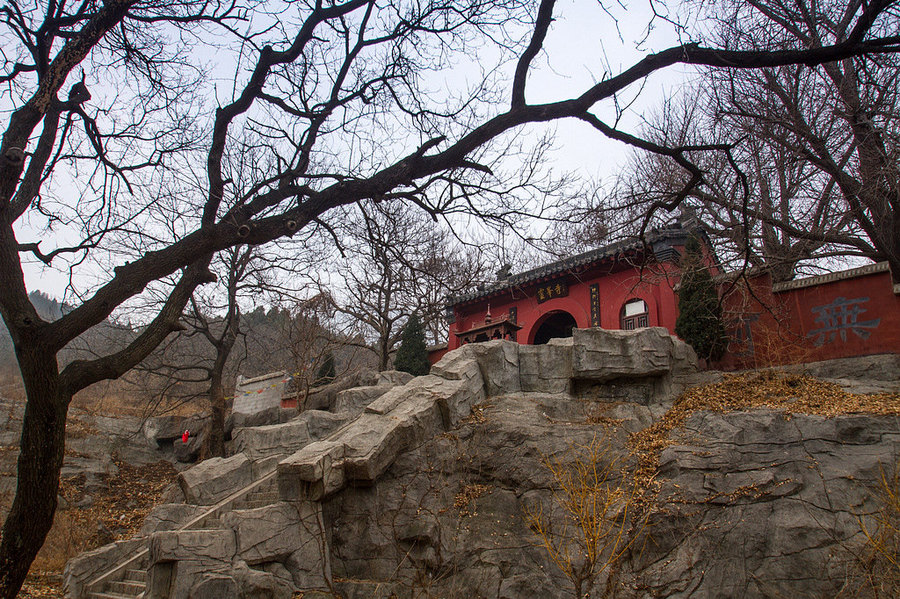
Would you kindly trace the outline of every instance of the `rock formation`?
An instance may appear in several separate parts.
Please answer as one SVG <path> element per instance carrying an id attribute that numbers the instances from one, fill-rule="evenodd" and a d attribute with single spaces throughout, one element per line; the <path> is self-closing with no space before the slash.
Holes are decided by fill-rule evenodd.
<path id="1" fill-rule="evenodd" d="M 401 385 L 340 391 L 332 404 L 342 412 L 309 411 L 286 424 L 235 430 L 235 457 L 204 462 L 179 475 L 187 505 L 162 505 L 148 520 L 143 537 L 103 548 L 69 562 L 66 575 L 67 597 L 104 596 L 101 591 L 151 598 L 289 597 L 298 589 L 308 597 L 378 598 L 423 596 L 504 598 L 572 597 L 572 583 L 553 562 L 523 515 L 541 510 L 560 536 L 563 519 L 553 495 L 557 482 L 546 466 L 548 458 L 565 466 L 577 449 L 598 441 L 610 450 L 603 457 L 624 466 L 622 484 L 630 476 L 629 435 L 662 416 L 685 386 L 698 380 L 691 348 L 659 329 L 605 331 L 592 328 L 538 347 L 501 341 L 469 345 L 448 354 L 425 375 Z M 645 524 L 631 529 L 628 549 L 617 563 L 598 570 L 592 596 L 646 597 L 831 596 L 847 578 L 847 550 L 861 543 L 860 520 L 877 507 L 869 491 L 882 465 L 895 464 L 900 450 L 900 424 L 895 417 L 848 416 L 829 419 L 758 410 L 728 413 L 698 412 L 672 433 L 676 442 L 662 452 Z"/>

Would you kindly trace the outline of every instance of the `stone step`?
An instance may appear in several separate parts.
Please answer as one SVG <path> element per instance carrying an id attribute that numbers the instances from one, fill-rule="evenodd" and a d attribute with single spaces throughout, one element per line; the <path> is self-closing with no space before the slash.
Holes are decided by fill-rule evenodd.
<path id="1" fill-rule="evenodd" d="M 233 509 L 240 510 L 255 509 L 260 507 L 264 507 L 275 503 L 275 501 L 269 500 L 242 500 L 236 501 L 233 505 Z"/>
<path id="2" fill-rule="evenodd" d="M 146 570 L 130 569 L 125 572 L 124 580 L 127 581 L 139 582 L 146 583 L 148 575 Z"/>
<path id="3" fill-rule="evenodd" d="M 98 592 L 94 591 L 89 595 L 90 599 L 135 599 L 138 595 L 125 595 L 113 592 L 106 591 L 102 592 Z"/>
<path id="4" fill-rule="evenodd" d="M 118 566 L 113 567 L 93 580 L 84 581 L 87 586 L 93 585 L 94 589 L 104 589 L 86 591 L 85 597 L 89 599 L 136 599 L 147 593 L 146 586 L 149 578 L 146 568 L 150 565 L 146 548 L 141 549 L 138 542 L 138 549 L 128 557 L 123 557 Z M 193 518 L 181 526 L 180 531 L 199 530 L 221 531 L 222 524 L 218 516 L 232 509 L 239 508 L 238 504 L 247 497 L 255 498 L 253 502 L 244 505 L 243 509 L 268 506 L 279 501 L 275 472 L 263 473 L 263 478 L 243 487 L 224 498 L 216 505 L 204 506 L 208 511 Z"/>
<path id="5" fill-rule="evenodd" d="M 129 581 L 114 581 L 107 583 L 107 591 L 119 594 L 135 597 L 141 594 L 146 588 L 146 584 L 143 582 Z"/>

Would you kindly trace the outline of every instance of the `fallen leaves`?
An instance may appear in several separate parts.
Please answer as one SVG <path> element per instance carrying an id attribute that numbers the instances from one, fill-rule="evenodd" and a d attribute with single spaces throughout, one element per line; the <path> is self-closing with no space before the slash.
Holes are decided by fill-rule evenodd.
<path id="1" fill-rule="evenodd" d="M 83 474 L 60 482 L 60 494 L 69 505 L 74 506 L 89 494 L 93 500 L 90 505 L 82 508 L 74 507 L 58 511 L 51 531 L 31 570 L 19 596 L 27 598 L 63 597 L 61 590 L 62 581 L 61 572 L 66 561 L 75 555 L 113 541 L 130 538 L 138 532 L 147 514 L 162 501 L 167 488 L 175 479 L 177 472 L 171 463 L 164 461 L 138 466 L 116 459 L 117 474 L 102 476 L 100 487 L 87 490 Z"/>
<path id="2" fill-rule="evenodd" d="M 492 490 L 490 485 L 472 483 L 464 485 L 454 498 L 454 507 L 459 510 L 461 517 L 470 517 L 478 514 L 474 509 L 470 509 L 472 502 Z"/>
<path id="3" fill-rule="evenodd" d="M 856 394 L 846 391 L 836 384 L 820 380 L 805 374 L 790 374 L 768 371 L 726 375 L 721 382 L 692 388 L 686 391 L 663 417 L 651 426 L 632 435 L 630 443 L 639 462 L 637 475 L 650 486 L 661 450 L 675 442 L 670 438 L 670 432 L 683 424 L 690 415 L 699 411 L 728 412 L 764 408 L 780 410 L 788 414 L 797 413 L 820 415 L 828 418 L 849 414 L 900 415 L 900 393 Z"/>

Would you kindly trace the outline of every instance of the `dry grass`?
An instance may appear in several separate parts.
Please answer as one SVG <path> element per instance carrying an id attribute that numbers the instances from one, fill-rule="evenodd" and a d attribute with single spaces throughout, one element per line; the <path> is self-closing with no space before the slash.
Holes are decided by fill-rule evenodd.
<path id="1" fill-rule="evenodd" d="M 552 506 L 540 504 L 525 510 L 525 521 L 537 537 L 537 545 L 543 547 L 552 561 L 569 580 L 577 598 L 590 595 L 595 582 L 602 573 L 610 571 L 615 564 L 631 547 L 646 525 L 648 512 L 640 509 L 642 491 L 629 468 L 613 455 L 608 443 L 595 437 L 590 443 L 582 446 L 573 446 L 560 458 L 544 457 L 544 465 L 553 476 Z M 555 525 L 549 514 L 558 509 L 562 515 Z"/>
<path id="2" fill-rule="evenodd" d="M 470 413 L 467 417 L 462 420 L 462 424 L 468 424 L 479 425 L 487 422 L 487 416 L 486 412 L 492 407 L 492 404 L 488 402 L 472 405 Z"/>
<path id="3" fill-rule="evenodd" d="M 135 466 L 117 460 L 118 473 L 105 478 L 106 488 L 92 493 L 93 501 L 91 507 L 58 510 L 51 530 L 32 567 L 20 597 L 61 597 L 62 570 L 68 560 L 84 551 L 90 550 L 112 541 L 130 538 L 138 532 L 150 510 L 162 501 L 165 490 L 174 480 L 177 473 L 169 462 Z M 84 487 L 84 474 L 61 482 L 60 495 L 73 506 L 87 494 Z"/>
<path id="4" fill-rule="evenodd" d="M 816 349 L 805 336 L 783 325 L 786 320 L 783 316 L 776 321 L 780 324 L 769 326 L 759 326 L 754 333 L 752 364 L 757 369 L 762 369 L 784 365 L 809 363 L 813 358 Z"/>
<path id="5" fill-rule="evenodd" d="M 160 396 L 143 386 L 141 379 L 132 380 L 136 375 L 130 373 L 122 379 L 97 383 L 80 392 L 74 397 L 72 406 L 88 413 L 142 418 L 153 415 L 170 414 L 182 416 L 189 416 L 195 414 L 203 400 L 198 398 L 190 401 L 179 398 Z"/>
<path id="6" fill-rule="evenodd" d="M 871 522 L 875 527 L 867 526 L 865 520 L 860 517 L 860 527 L 865 537 L 866 541 L 862 551 L 853 555 L 854 572 L 851 578 L 851 587 L 853 596 L 867 596 L 876 599 L 900 597 L 900 467 L 895 467 L 892 475 L 882 470 L 879 486 L 873 494 L 879 508 L 875 513 Z"/>

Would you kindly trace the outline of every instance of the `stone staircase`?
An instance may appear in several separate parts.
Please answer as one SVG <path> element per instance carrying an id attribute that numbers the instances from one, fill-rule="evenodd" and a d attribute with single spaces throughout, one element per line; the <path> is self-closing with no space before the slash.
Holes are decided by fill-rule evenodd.
<path id="1" fill-rule="evenodd" d="M 149 550 L 145 548 L 138 551 L 122 562 L 93 580 L 86 585 L 87 592 L 84 596 L 90 599 L 142 599 L 145 595 L 148 582 Z M 181 530 L 198 529 L 212 529 L 221 527 L 219 518 L 222 514 L 235 510 L 245 510 L 268 506 L 279 501 L 275 471 L 268 473 L 245 487 L 237 491 L 202 514 L 181 527 Z"/>
<path id="2" fill-rule="evenodd" d="M 240 510 L 253 509 L 270 505 L 280 500 L 276 479 L 273 477 L 268 483 L 255 489 L 233 503 L 231 509 L 236 510 Z"/>
<path id="3" fill-rule="evenodd" d="M 148 575 L 146 569 L 148 562 L 146 555 L 140 564 L 135 564 L 135 568 L 124 570 L 121 580 L 109 580 L 102 583 L 103 591 L 92 591 L 89 596 L 92 599 L 131 599 L 142 597 L 146 589 Z"/>

